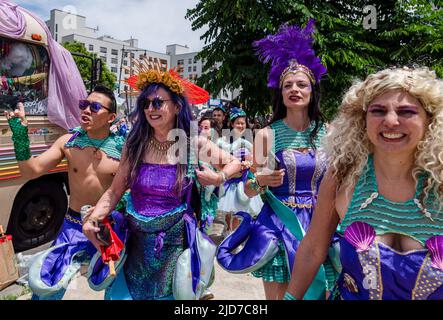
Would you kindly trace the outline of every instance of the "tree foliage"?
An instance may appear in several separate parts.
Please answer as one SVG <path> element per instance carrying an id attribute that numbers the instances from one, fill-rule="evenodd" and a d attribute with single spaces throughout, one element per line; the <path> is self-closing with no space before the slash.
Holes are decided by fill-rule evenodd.
<path id="1" fill-rule="evenodd" d="M 368 12 L 364 10 L 369 2 L 360 0 L 335 1 L 315 0 L 202 0 L 193 8 L 188 10 L 186 18 L 192 21 L 193 31 L 206 27 L 207 31 L 202 34 L 205 45 L 199 56 L 205 63 L 202 75 L 197 82 L 211 92 L 218 92 L 224 88 L 230 89 L 241 88 L 240 101 L 245 102 L 248 110 L 251 114 L 265 112 L 271 103 L 270 91 L 266 86 L 269 67 L 262 64 L 253 53 L 252 42 L 277 31 L 282 23 L 305 25 L 309 18 L 313 18 L 316 23 L 314 49 L 328 69 L 328 75 L 321 81 L 322 93 L 322 107 L 327 117 L 331 118 L 338 108 L 343 94 L 350 86 L 355 78 L 365 78 L 369 73 L 394 65 L 405 65 L 427 54 L 427 59 L 420 62 L 433 68 L 441 76 L 443 75 L 442 48 L 443 14 L 441 6 L 424 0 L 400 0 L 394 1 L 374 0 L 369 3 L 377 10 Z M 371 12 L 376 14 L 376 29 L 368 29 L 364 27 L 364 20 Z"/>
<path id="2" fill-rule="evenodd" d="M 92 63 L 91 59 L 85 58 L 83 57 L 73 56 L 74 59 L 87 89 L 88 91 L 89 89 L 91 79 Z M 106 86 L 112 90 L 114 89 L 116 82 L 116 76 L 110 71 L 105 62 L 102 62 L 102 68 L 101 79 L 100 83 Z M 68 42 L 63 44 L 66 49 L 72 53 L 79 53 L 95 59 L 97 58 L 96 53 L 92 53 L 87 51 L 83 43 L 75 42 Z"/>

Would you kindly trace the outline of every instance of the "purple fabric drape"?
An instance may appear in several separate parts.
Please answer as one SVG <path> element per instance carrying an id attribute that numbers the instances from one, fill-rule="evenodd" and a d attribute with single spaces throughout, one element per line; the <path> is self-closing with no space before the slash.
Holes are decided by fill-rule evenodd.
<path id="1" fill-rule="evenodd" d="M 2 1 L 0 4 L 0 28 L 1 32 L 13 38 L 18 38 L 22 36 L 25 32 L 26 24 L 25 19 L 22 14 L 17 11 L 18 5 L 11 3 L 7 1 Z"/>
<path id="2" fill-rule="evenodd" d="M 80 111 L 78 107 L 78 100 L 85 98 L 87 94 L 86 89 L 76 65 L 69 51 L 64 48 L 54 40 L 46 24 L 37 16 L 25 9 L 9 1 L 0 1 L 0 29 L 2 33 L 11 38 L 19 38 L 24 34 L 26 26 L 26 20 L 22 13 L 23 11 L 36 19 L 45 31 L 47 36 L 49 53 L 51 62 L 49 74 L 48 105 L 48 117 L 49 121 L 67 129 L 75 127 L 79 125 Z"/>

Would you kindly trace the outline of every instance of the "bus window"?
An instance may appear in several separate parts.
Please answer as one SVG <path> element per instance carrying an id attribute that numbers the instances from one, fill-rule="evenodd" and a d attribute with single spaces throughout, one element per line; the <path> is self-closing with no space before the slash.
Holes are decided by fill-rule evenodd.
<path id="1" fill-rule="evenodd" d="M 48 83 L 49 61 L 48 54 L 45 47 L 12 39 L 0 37 L 0 115 L 5 110 L 13 110 L 18 102 L 21 101 L 25 104 L 25 112 L 29 115 L 47 115 L 48 91 Z"/>

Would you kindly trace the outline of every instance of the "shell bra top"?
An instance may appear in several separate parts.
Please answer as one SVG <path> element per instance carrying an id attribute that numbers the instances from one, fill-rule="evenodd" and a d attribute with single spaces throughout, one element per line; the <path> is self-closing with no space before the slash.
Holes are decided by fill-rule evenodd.
<path id="1" fill-rule="evenodd" d="M 426 210 L 416 201 L 419 197 L 423 187 L 423 176 L 418 179 L 416 191 L 414 198 L 404 202 L 394 202 L 386 199 L 378 193 L 373 164 L 373 159 L 371 155 L 365 170 L 357 184 L 347 213 L 338 230 L 344 235 L 340 242 L 340 258 L 342 266 L 342 271 L 338 280 L 335 296 L 346 300 L 363 299 L 379 300 L 383 299 L 392 300 L 408 300 L 443 299 L 443 220 L 441 214 L 432 203 L 432 196 L 426 203 Z M 420 242 L 426 248 L 404 252 L 399 252 L 378 240 L 375 236 L 387 233 L 395 233 L 408 236 Z"/>
<path id="2" fill-rule="evenodd" d="M 290 203 L 301 203 L 295 198 L 298 196 L 311 197 L 316 195 L 322 177 L 326 168 L 326 160 L 323 154 L 319 151 L 320 143 L 320 139 L 325 135 L 326 131 L 325 125 L 321 125 L 316 138 L 314 140 L 314 144 L 318 150 L 313 149 L 309 142 L 309 136 L 314 127 L 314 122 L 311 123 L 310 127 L 303 131 L 296 131 L 286 125 L 283 120 L 278 120 L 270 125 L 270 129 L 274 129 L 274 147 L 275 153 L 277 158 L 281 164 L 281 168 L 286 169 L 283 184 L 278 187 L 274 187 L 270 188 L 274 195 Z M 297 149 L 308 149 L 307 152 L 298 151 Z"/>
<path id="3" fill-rule="evenodd" d="M 339 232 L 343 233 L 345 229 L 355 221 L 363 221 L 371 225 L 375 230 L 377 234 L 382 234 L 390 232 L 407 235 L 418 241 L 424 246 L 426 240 L 433 236 L 443 234 L 443 214 L 438 211 L 434 196 L 431 194 L 425 205 L 426 211 L 430 218 L 426 216 L 420 204 L 416 203 L 419 198 L 423 188 L 424 176 L 420 176 L 417 182 L 417 186 L 414 198 L 408 200 L 404 202 L 394 202 L 387 199 L 378 193 L 378 189 L 376 179 L 372 154 L 368 159 L 368 163 L 355 188 L 353 196 L 347 212 L 343 221 L 340 226 Z"/>

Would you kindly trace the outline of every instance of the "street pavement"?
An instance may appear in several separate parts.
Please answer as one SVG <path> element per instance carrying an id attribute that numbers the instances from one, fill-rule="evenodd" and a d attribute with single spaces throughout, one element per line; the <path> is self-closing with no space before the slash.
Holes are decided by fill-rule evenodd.
<path id="1" fill-rule="evenodd" d="M 265 296 L 261 279 L 253 277 L 250 273 L 246 274 L 235 274 L 229 273 L 224 270 L 215 261 L 215 279 L 209 290 L 214 294 L 214 300 L 264 300 Z M 104 296 L 104 291 L 97 292 L 89 288 L 87 281 L 84 275 L 86 272 L 86 267 L 83 267 L 81 271 L 70 283 L 63 300 L 103 300 Z M 21 295 L 25 287 L 17 284 L 14 284 L 0 292 L 0 299 L 5 296 L 12 295 L 18 296 L 17 300 L 27 300 L 31 298 L 31 293 Z M 221 216 L 217 216 L 214 222 L 213 227 L 210 232 L 210 236 L 218 245 L 222 239 L 223 224 Z M 23 254 L 32 254 L 45 249 L 49 246 L 48 244 Z"/>

